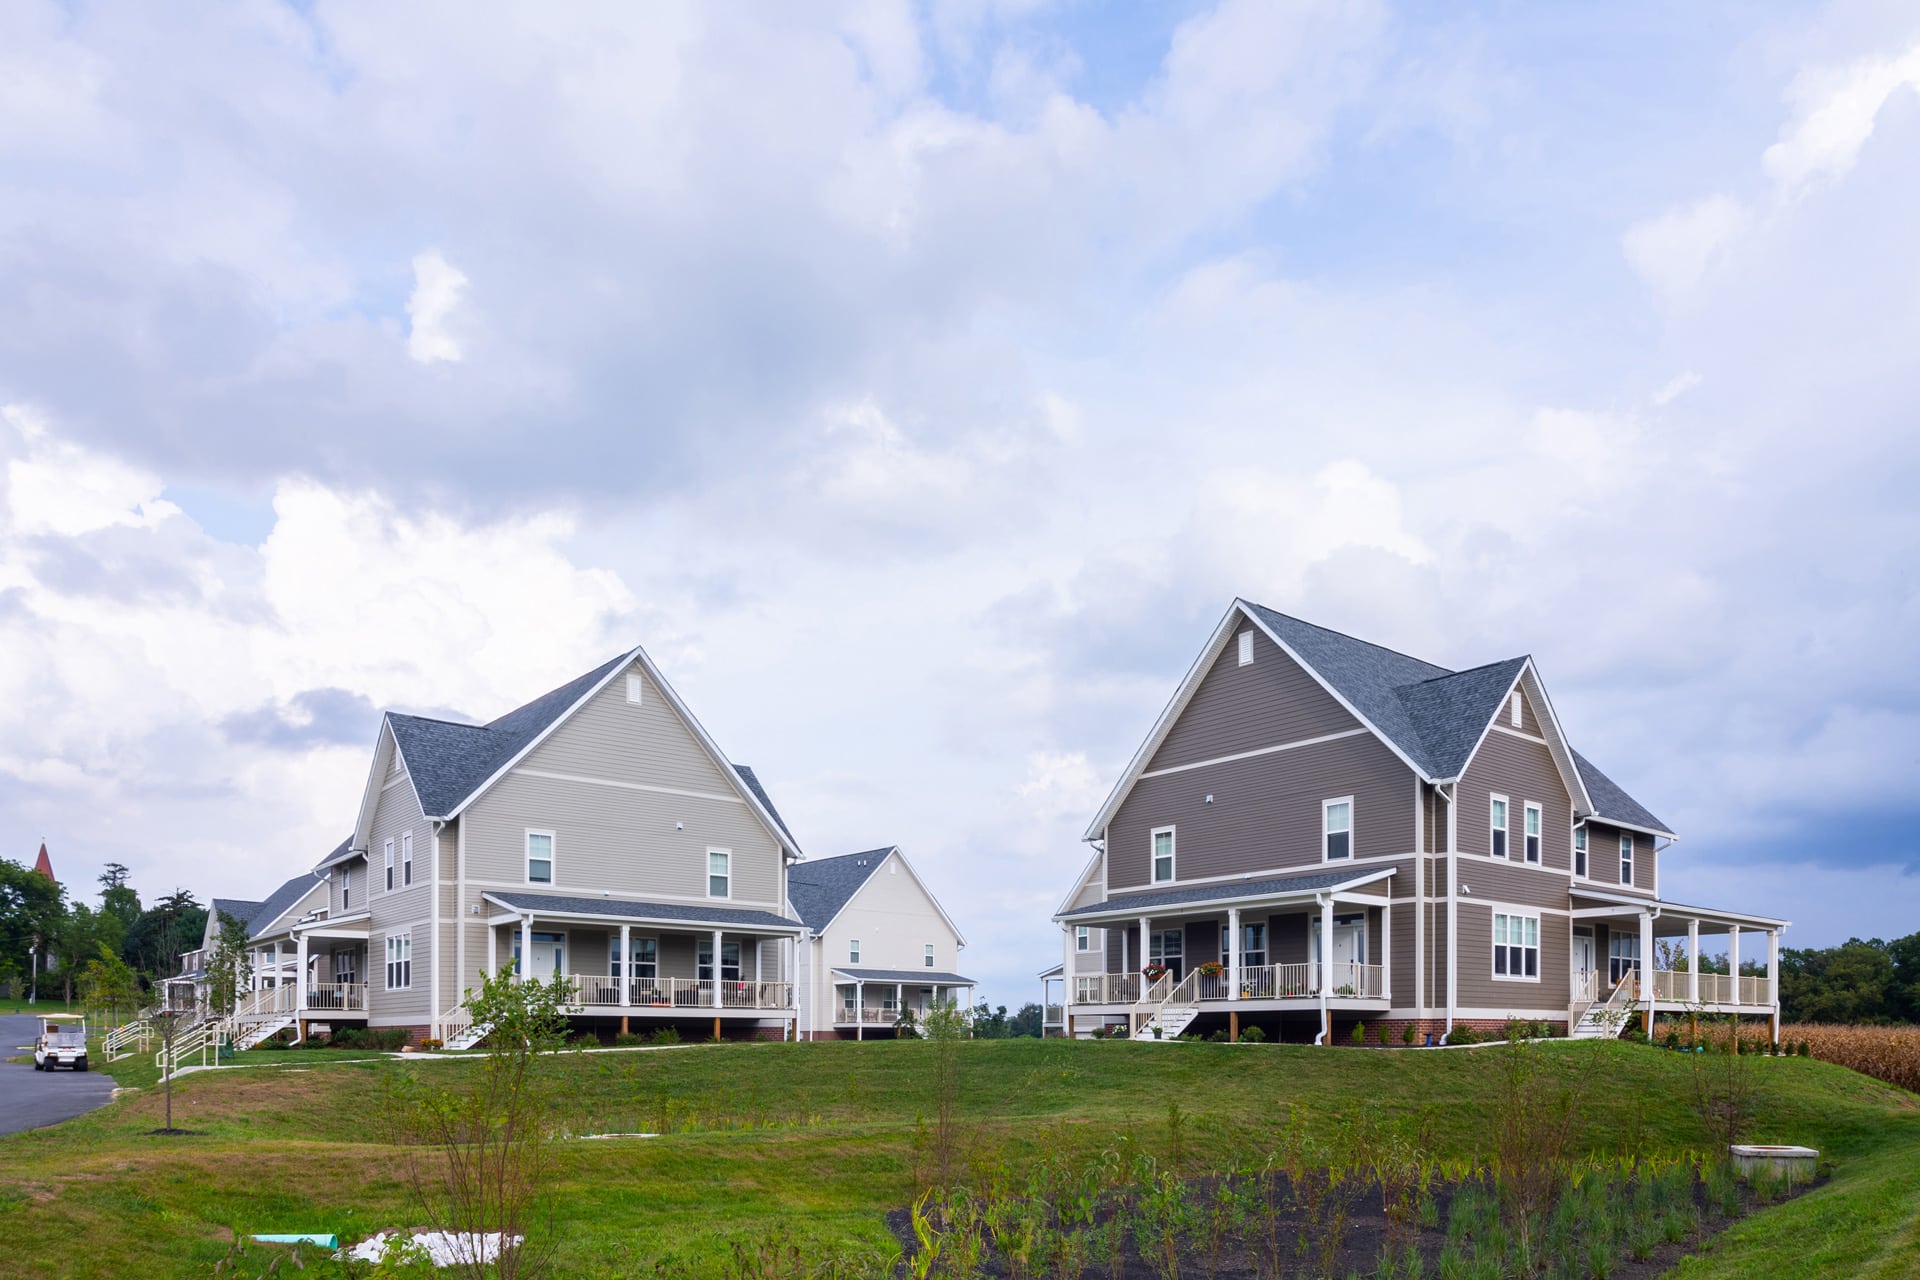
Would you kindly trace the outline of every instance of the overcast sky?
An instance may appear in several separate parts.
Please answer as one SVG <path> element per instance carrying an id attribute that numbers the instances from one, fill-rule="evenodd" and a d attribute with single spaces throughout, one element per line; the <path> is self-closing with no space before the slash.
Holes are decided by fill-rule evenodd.
<path id="1" fill-rule="evenodd" d="M 0 851 L 28 859 L 44 835 L 61 876 L 84 891 L 107 860 L 129 863 L 139 891 L 256 896 L 327 851 L 352 824 L 381 708 L 489 718 L 641 642 L 734 760 L 755 766 L 810 855 L 900 843 L 967 932 L 963 967 L 1012 1005 L 1061 952 L 1049 917 L 1089 854 L 1080 832 L 1235 594 L 1455 667 L 1532 653 L 1573 742 L 1683 836 L 1662 864 L 1666 897 L 1793 918 L 1792 946 L 1920 930 L 1920 501 L 1920 12 L 1911 4 L 1490 6 L 1228 3 L 1216 7 L 1014 3 L 642 6 L 38 3 L 0 5 Z"/>

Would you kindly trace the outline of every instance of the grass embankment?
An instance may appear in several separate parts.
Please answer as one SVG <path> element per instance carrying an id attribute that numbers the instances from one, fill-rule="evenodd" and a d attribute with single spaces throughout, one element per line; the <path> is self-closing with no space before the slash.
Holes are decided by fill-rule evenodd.
<path id="1" fill-rule="evenodd" d="M 917 1166 L 916 1125 L 931 1113 L 932 1045 L 913 1043 L 700 1046 L 627 1054 L 562 1054 L 548 1069 L 564 1073 L 573 1132 L 665 1132 L 663 1139 L 568 1143 L 560 1168 L 558 1275 L 648 1274 L 662 1260 L 718 1275 L 734 1240 L 784 1227 L 806 1251 L 890 1244 L 881 1215 L 912 1197 Z M 333 1231 L 352 1238 L 413 1221 L 397 1153 L 381 1144 L 378 1118 L 386 1082 L 403 1073 L 471 1071 L 462 1063 L 348 1062 L 320 1052 L 275 1054 L 271 1068 L 196 1073 L 175 1083 L 175 1122 L 199 1137 L 155 1139 L 160 1099 L 151 1088 L 55 1129 L 0 1141 L 0 1276 L 204 1276 L 226 1248 L 227 1231 Z M 1015 1160 L 1058 1149 L 1097 1150 L 1124 1137 L 1160 1154 L 1174 1141 L 1169 1104 L 1184 1112 L 1178 1138 L 1190 1153 L 1229 1149 L 1297 1104 L 1318 1124 L 1371 1112 L 1388 1119 L 1426 1116 L 1435 1154 L 1456 1159 L 1490 1155 L 1501 1078 L 1500 1049 L 1417 1053 L 1199 1044 L 1145 1045 L 1030 1040 L 965 1044 L 957 1115 L 971 1143 Z M 1685 1267 L 1683 1275 L 1920 1275 L 1920 1098 L 1818 1060 L 1759 1060 L 1759 1140 L 1813 1144 L 1837 1163 L 1828 1185 L 1741 1222 Z M 1551 1046 L 1555 1071 L 1582 1090 L 1575 1151 L 1658 1154 L 1704 1149 L 1710 1140 L 1693 1110 L 1689 1058 L 1642 1047 L 1595 1043 Z"/>

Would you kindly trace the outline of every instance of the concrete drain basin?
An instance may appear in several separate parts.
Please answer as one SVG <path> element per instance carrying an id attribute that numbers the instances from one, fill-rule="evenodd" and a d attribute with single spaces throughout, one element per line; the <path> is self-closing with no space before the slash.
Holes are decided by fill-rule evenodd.
<path id="1" fill-rule="evenodd" d="M 1729 1149 L 1737 1176 L 1749 1180 L 1757 1174 L 1766 1173 L 1788 1183 L 1809 1182 L 1815 1177 L 1819 1153 L 1815 1149 L 1790 1145 L 1736 1144 Z"/>

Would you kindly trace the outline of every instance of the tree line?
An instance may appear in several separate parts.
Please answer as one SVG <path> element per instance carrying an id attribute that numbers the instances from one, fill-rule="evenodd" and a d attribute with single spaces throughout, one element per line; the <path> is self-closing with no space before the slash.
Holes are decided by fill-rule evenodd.
<path id="1" fill-rule="evenodd" d="M 1835 948 L 1782 949 L 1780 979 L 1782 1018 L 1788 1022 L 1886 1024 L 1920 1024 L 1920 931 L 1889 941 L 1853 938 Z"/>
<path id="2" fill-rule="evenodd" d="M 117 1010 L 139 1007 L 152 984 L 174 973 L 180 952 L 197 946 L 205 933 L 206 910 L 188 890 L 178 890 L 144 906 L 125 865 L 111 862 L 99 877 L 98 903 L 70 899 L 65 888 L 24 864 L 0 857 L 0 993 L 18 999 L 33 991 L 41 1000 L 80 1001 Z"/>

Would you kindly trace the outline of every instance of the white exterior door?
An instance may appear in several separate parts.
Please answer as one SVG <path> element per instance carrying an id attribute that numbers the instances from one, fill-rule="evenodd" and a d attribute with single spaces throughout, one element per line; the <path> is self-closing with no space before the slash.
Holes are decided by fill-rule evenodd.
<path id="1" fill-rule="evenodd" d="M 535 934 L 531 944 L 530 976 L 536 980 L 544 980 L 559 972 L 563 972 L 563 941 L 559 938 Z"/>
<path id="2" fill-rule="evenodd" d="M 1572 936 L 1571 955 L 1571 981 L 1572 999 L 1576 1001 L 1591 1001 L 1598 997 L 1596 952 L 1594 939 L 1591 933 L 1576 933 Z"/>

